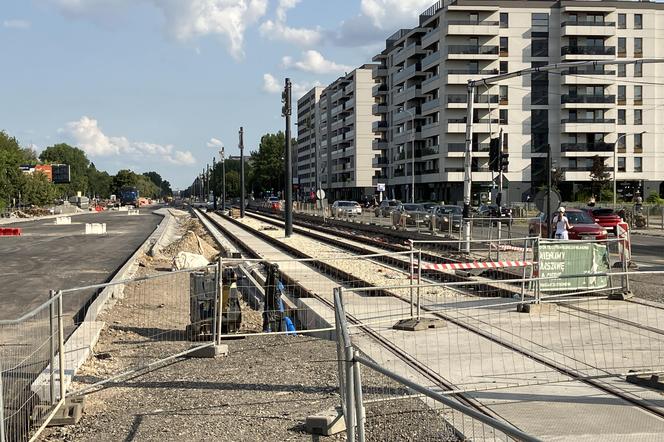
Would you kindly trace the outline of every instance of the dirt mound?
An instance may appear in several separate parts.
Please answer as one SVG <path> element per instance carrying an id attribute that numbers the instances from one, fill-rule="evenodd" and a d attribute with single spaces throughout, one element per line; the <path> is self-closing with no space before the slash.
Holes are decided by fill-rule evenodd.
<path id="1" fill-rule="evenodd" d="M 218 250 L 211 246 L 210 243 L 200 236 L 194 231 L 188 230 L 182 237 L 163 249 L 162 249 L 160 253 L 167 258 L 172 258 L 180 252 L 186 252 L 200 254 L 210 261 L 214 260 L 218 254 Z"/>

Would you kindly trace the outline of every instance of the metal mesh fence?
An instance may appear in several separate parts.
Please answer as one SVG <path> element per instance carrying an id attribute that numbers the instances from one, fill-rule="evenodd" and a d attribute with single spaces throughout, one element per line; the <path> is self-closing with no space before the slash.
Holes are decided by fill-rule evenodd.
<path id="1" fill-rule="evenodd" d="M 61 297 L 57 295 L 36 309 L 15 321 L 0 321 L 0 359 L 1 363 L 0 394 L 0 410 L 1 415 L 0 440 L 17 441 L 28 441 L 35 431 L 42 426 L 61 403 L 61 359 L 64 355 L 61 345 L 61 336 L 58 318 Z"/>

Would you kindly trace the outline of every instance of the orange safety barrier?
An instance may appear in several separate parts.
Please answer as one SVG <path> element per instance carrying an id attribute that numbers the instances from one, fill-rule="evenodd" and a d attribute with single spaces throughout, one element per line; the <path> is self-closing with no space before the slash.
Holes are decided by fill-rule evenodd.
<path id="1" fill-rule="evenodd" d="M 22 234 L 22 229 L 20 228 L 0 228 L 0 236 L 21 236 Z"/>

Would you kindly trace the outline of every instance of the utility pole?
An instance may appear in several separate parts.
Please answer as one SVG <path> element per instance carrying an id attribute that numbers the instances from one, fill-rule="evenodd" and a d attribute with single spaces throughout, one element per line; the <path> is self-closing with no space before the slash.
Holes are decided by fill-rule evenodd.
<path id="1" fill-rule="evenodd" d="M 240 161 L 241 159 L 240 166 L 240 217 L 244 219 L 245 213 L 245 185 L 244 178 L 245 180 L 244 163 L 244 155 L 243 132 L 243 127 L 240 127 L 239 134 L 239 139 Z"/>
<path id="2" fill-rule="evenodd" d="M 222 168 L 222 209 L 221 207 L 222 213 L 225 209 L 226 203 L 226 198 L 225 177 L 225 155 L 224 146 L 222 146 L 219 152 L 220 152 L 220 161 Z"/>
<path id="3" fill-rule="evenodd" d="M 552 203 L 551 199 L 552 183 L 552 153 L 550 144 L 547 144 L 547 208 L 547 238 L 551 238 L 552 228 L 552 214 L 551 209 Z"/>
<path id="4" fill-rule="evenodd" d="M 470 253 L 471 222 L 470 218 L 471 214 L 471 209 L 472 167 L 472 148 L 473 126 L 473 106 L 476 86 L 469 80 L 467 91 L 467 105 L 466 128 L 466 137 L 464 161 L 464 204 L 462 217 L 464 221 L 463 226 L 465 244 L 464 249 L 466 253 Z"/>
<path id="5" fill-rule="evenodd" d="M 213 210 L 216 211 L 217 209 L 217 204 L 216 189 L 217 187 L 215 182 L 216 172 L 216 164 L 215 157 L 213 157 L 212 164 L 212 185 L 213 205 Z"/>
<path id="6" fill-rule="evenodd" d="M 292 218 L 292 212 L 293 208 L 292 199 L 292 163 L 291 140 L 291 133 L 290 129 L 291 123 L 291 90 L 292 86 L 289 78 L 285 78 L 285 83 L 284 90 L 282 93 L 282 100 L 283 104 L 282 111 L 282 116 L 285 117 L 285 169 L 284 173 L 285 179 L 284 187 L 285 193 L 285 208 L 284 212 L 285 220 L 285 235 L 287 238 L 291 236 L 293 231 Z"/>

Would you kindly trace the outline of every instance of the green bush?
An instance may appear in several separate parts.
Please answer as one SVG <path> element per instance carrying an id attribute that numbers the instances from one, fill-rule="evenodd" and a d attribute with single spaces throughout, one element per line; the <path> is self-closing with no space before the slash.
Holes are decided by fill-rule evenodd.
<path id="1" fill-rule="evenodd" d="M 649 195 L 646 200 L 646 202 L 650 204 L 663 205 L 664 203 L 664 199 L 661 198 L 658 192 L 652 191 Z"/>

